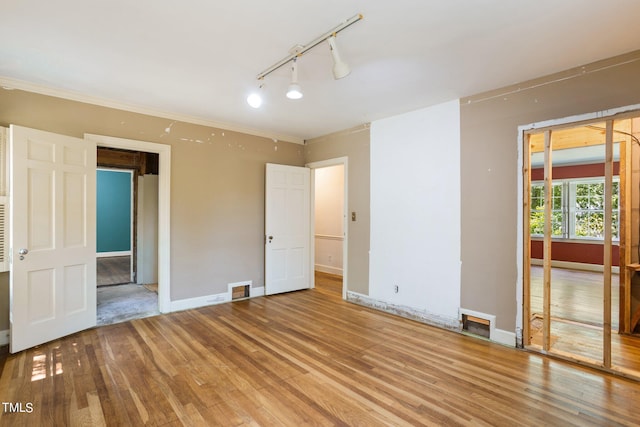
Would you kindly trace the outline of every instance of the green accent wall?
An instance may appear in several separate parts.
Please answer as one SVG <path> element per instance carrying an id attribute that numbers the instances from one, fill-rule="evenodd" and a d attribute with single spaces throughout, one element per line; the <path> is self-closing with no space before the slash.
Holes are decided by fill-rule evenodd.
<path id="1" fill-rule="evenodd" d="M 131 250 L 131 186 L 132 174 L 129 172 L 109 170 L 97 170 L 97 253 L 107 252 L 126 251 Z"/>

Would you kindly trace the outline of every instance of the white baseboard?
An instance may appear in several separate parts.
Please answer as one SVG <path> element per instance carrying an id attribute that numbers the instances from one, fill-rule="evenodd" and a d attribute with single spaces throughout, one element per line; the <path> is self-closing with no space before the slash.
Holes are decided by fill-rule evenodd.
<path id="1" fill-rule="evenodd" d="M 110 257 L 126 256 L 130 256 L 133 252 L 129 250 L 130 251 L 124 251 L 104 252 L 97 252 L 96 255 L 97 258 Z"/>
<path id="2" fill-rule="evenodd" d="M 512 347 L 516 347 L 517 342 L 516 337 L 516 333 L 508 331 L 495 328 L 490 339 L 495 342 L 507 346 Z"/>
<path id="3" fill-rule="evenodd" d="M 341 276 L 343 275 L 343 269 L 341 268 L 323 265 L 319 264 L 315 264 L 314 269 L 317 271 L 330 274 Z"/>
<path id="4" fill-rule="evenodd" d="M 551 266 L 554 267 L 570 269 L 587 271 L 602 272 L 605 270 L 603 265 L 583 263 L 563 261 L 555 260 L 551 260 Z M 539 259 L 531 258 L 531 265 L 543 266 L 543 260 Z M 619 266 L 612 266 L 612 273 L 619 274 Z"/>
<path id="5" fill-rule="evenodd" d="M 250 288 L 250 298 L 265 296 L 265 290 L 264 286 L 260 286 L 262 287 L 254 287 Z"/>
<path id="6" fill-rule="evenodd" d="M 348 291 L 345 299 L 350 302 L 413 320 L 433 326 L 455 331 L 461 331 L 461 326 L 457 318 L 450 318 L 409 307 L 396 305 L 354 292 Z"/>
<path id="7" fill-rule="evenodd" d="M 170 310 L 171 312 L 191 309 L 228 302 L 232 301 L 231 300 L 231 294 L 227 292 L 223 293 L 215 294 L 198 297 L 179 300 L 171 301 L 170 306 Z"/>
<path id="8" fill-rule="evenodd" d="M 224 293 L 208 295 L 204 296 L 179 300 L 171 301 L 170 308 L 170 312 L 192 309 L 224 303 L 233 301 L 232 300 L 230 291 Z M 265 291 L 264 286 L 260 287 L 250 287 L 250 298 L 265 296 Z"/>
<path id="9" fill-rule="evenodd" d="M 449 318 L 413 308 L 404 306 L 400 306 L 381 301 L 355 292 L 347 291 L 347 301 L 396 315 L 430 325 L 457 332 L 462 332 L 462 327 L 460 319 L 463 313 L 490 320 L 490 340 L 500 344 L 512 347 L 516 347 L 516 334 L 511 332 L 495 328 L 495 316 L 464 309 L 460 309 L 459 319 L 453 318 Z"/>
<path id="10" fill-rule="evenodd" d="M 3 330 L 1 331 L 0 332 L 0 346 L 2 346 L 9 345 L 10 331 L 11 330 Z"/>

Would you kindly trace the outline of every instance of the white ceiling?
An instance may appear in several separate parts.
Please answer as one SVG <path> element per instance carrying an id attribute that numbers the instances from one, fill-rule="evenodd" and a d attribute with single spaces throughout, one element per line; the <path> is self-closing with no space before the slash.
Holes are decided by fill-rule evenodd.
<path id="1" fill-rule="evenodd" d="M 640 49 L 640 0 L 269 0 L 218 1 L 214 0 L 94 0 L 1 0 L 0 5 L 0 83 L 4 86 L 49 89 L 178 117 L 220 124 L 238 130 L 290 140 L 308 139 L 400 113 L 497 88 Z M 302 100 L 292 101 L 283 96 L 291 76 L 286 66 L 266 78 L 265 103 L 258 111 L 246 105 L 246 96 L 257 87 L 257 74 L 287 55 L 292 46 L 309 42 L 359 12 L 365 18 L 337 35 L 341 57 L 352 67 L 352 74 L 341 80 L 332 79 L 330 52 L 324 43 L 299 58 L 299 80 L 305 95 Z"/>

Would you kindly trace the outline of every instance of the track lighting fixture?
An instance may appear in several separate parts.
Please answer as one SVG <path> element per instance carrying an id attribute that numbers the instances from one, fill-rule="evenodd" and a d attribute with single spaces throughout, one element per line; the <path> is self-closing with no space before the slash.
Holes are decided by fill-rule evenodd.
<path id="1" fill-rule="evenodd" d="M 304 97 L 300 85 L 298 84 L 297 69 L 297 58 L 292 61 L 292 65 L 291 69 L 292 73 L 292 77 L 291 82 L 288 88 L 286 95 L 287 98 L 295 100 Z"/>
<path id="2" fill-rule="evenodd" d="M 340 79 L 345 77 L 350 74 L 351 70 L 347 64 L 341 60 L 339 53 L 337 49 L 335 35 L 331 35 L 327 40 L 329 44 L 334 64 L 332 72 L 333 70 L 334 79 Z"/>
<path id="3" fill-rule="evenodd" d="M 341 59 L 336 46 L 335 38 L 338 33 L 355 23 L 363 19 L 363 15 L 359 14 L 348 19 L 328 32 L 305 45 L 297 45 L 290 51 L 290 55 L 284 58 L 262 72 L 258 74 L 257 79 L 262 82 L 265 77 L 283 66 L 291 62 L 292 79 L 287 91 L 286 96 L 290 99 L 300 99 L 303 95 L 297 77 L 297 59 L 309 50 L 325 41 L 328 41 L 334 63 L 332 71 L 335 79 L 340 79 L 350 74 L 351 70 L 349 66 L 344 62 Z M 247 102 L 254 108 L 259 108 L 262 103 L 262 99 L 257 93 L 253 93 L 247 98 Z M 263 88 L 261 83 L 260 88 Z"/>

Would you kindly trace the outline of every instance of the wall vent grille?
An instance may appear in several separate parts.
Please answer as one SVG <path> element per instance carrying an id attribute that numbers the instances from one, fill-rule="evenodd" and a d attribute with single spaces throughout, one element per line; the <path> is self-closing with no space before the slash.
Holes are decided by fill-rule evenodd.
<path id="1" fill-rule="evenodd" d="M 464 332 L 489 339 L 490 337 L 490 332 L 491 324 L 490 320 L 466 314 L 462 314 L 462 329 Z"/>
<path id="2" fill-rule="evenodd" d="M 250 297 L 250 285 L 246 284 L 242 285 L 232 287 L 232 301 L 235 301 L 245 299 Z"/>

